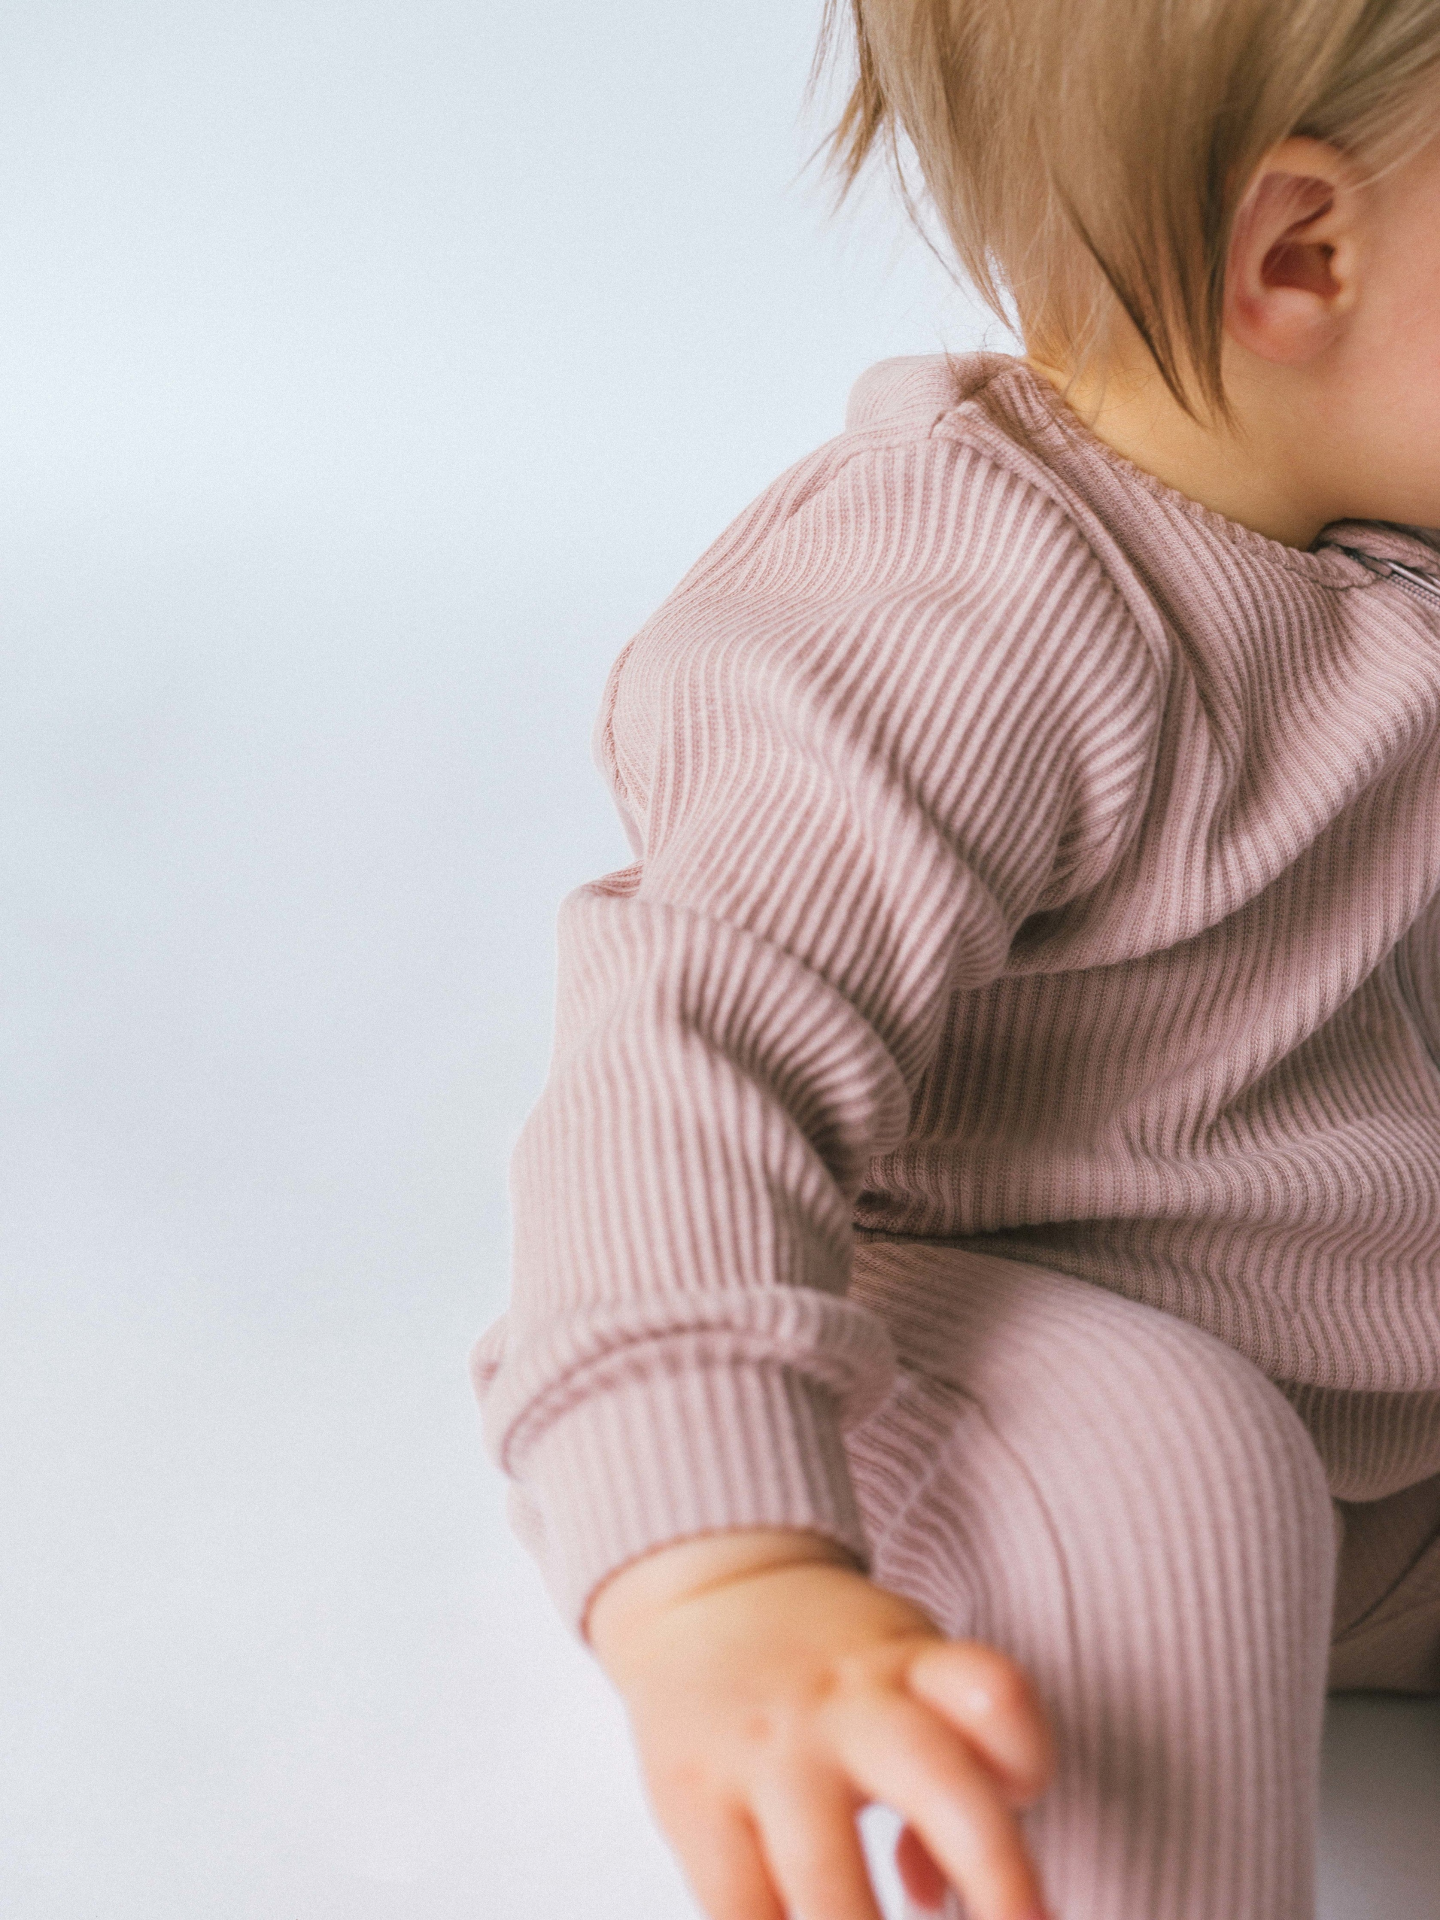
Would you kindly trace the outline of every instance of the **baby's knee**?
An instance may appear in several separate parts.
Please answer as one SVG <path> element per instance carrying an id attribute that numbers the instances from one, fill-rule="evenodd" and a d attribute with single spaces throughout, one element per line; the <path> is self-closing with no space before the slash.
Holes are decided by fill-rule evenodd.
<path id="1" fill-rule="evenodd" d="M 905 1531 L 945 1530 L 965 1512 L 964 1530 L 976 1533 L 980 1508 L 1005 1503 L 1019 1515 L 1033 1509 L 1036 1527 L 1065 1554 L 1108 1538 L 1126 1555 L 1170 1554 L 1184 1532 L 1222 1556 L 1234 1542 L 1253 1569 L 1269 1558 L 1324 1585 L 1333 1574 L 1334 1514 L 1321 1456 L 1292 1404 L 1255 1364 L 1220 1339 L 1176 1316 L 1088 1282 L 1022 1264 L 965 1256 L 926 1311 L 906 1310 L 916 1278 L 899 1255 L 867 1263 L 865 1282 L 878 1305 L 890 1306 L 904 1371 L 896 1393 L 865 1430 L 852 1435 L 857 1481 L 870 1521 L 887 1533 L 906 1514 Z M 898 1269 L 887 1295 L 888 1266 Z"/>
<path id="2" fill-rule="evenodd" d="M 1306 1427 L 1285 1395 L 1254 1363 L 1224 1342 L 1187 1322 L 1146 1309 L 1143 1320 L 1122 1312 L 1127 1327 L 1109 1326 L 1105 1357 L 1094 1356 L 1095 1419 L 1113 1421 L 1115 1432 L 1108 1451 L 1118 1461 L 1127 1499 L 1173 1528 L 1179 1514 L 1195 1531 L 1242 1547 L 1254 1567 L 1268 1559 L 1306 1568 L 1306 1576 L 1327 1592 L 1334 1568 L 1335 1519 L 1324 1463 Z M 1126 1450 L 1134 1453 L 1133 1469 L 1123 1463 Z"/>
<path id="3" fill-rule="evenodd" d="M 1138 1527 L 1172 1530 L 1179 1523 L 1227 1537 L 1315 1536 L 1322 1554 L 1333 1554 L 1333 1510 L 1323 1462 L 1304 1424 L 1281 1390 L 1239 1351 L 1190 1322 L 1082 1281 L 1035 1288 L 1034 1298 L 996 1334 L 969 1384 L 1009 1443 L 1028 1456 L 1036 1473 L 1093 1494 L 1097 1504 L 1121 1503 Z"/>
<path id="4" fill-rule="evenodd" d="M 1184 1442 L 1206 1449 L 1218 1465 L 1244 1469 L 1237 1475 L 1242 1484 L 1271 1481 L 1308 1507 L 1330 1514 L 1331 1503 L 1324 1465 L 1316 1445 L 1290 1400 L 1252 1361 L 1223 1341 L 1188 1323 L 1176 1320 L 1167 1325 L 1149 1358 L 1155 1381 L 1154 1395 Z"/>

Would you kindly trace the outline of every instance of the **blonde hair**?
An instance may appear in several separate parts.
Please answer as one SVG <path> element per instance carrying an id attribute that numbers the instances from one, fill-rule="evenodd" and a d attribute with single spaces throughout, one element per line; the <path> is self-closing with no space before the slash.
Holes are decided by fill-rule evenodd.
<path id="1" fill-rule="evenodd" d="M 1293 133 L 1330 141 L 1375 167 L 1391 163 L 1423 137 L 1428 99 L 1421 84 L 1440 64 L 1440 0 L 828 0 L 816 74 L 834 51 L 847 13 L 859 72 L 826 147 L 847 191 L 873 151 L 888 152 L 904 184 L 908 147 L 962 269 L 994 312 L 1009 323 L 1008 296 L 1031 354 L 1078 369 L 1102 348 L 1117 304 L 1134 324 L 1171 392 L 1192 413 L 1197 398 L 1222 415 L 1226 410 L 1221 374 L 1225 269 L 1235 213 L 1263 155 Z"/>

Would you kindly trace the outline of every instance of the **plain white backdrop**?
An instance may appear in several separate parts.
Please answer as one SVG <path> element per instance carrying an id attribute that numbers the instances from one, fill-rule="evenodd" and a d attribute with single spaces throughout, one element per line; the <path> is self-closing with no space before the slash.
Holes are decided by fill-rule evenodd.
<path id="1" fill-rule="evenodd" d="M 976 343 L 985 327 L 878 193 L 836 224 L 802 163 L 821 126 L 797 121 L 819 0 L 524 8 L 472 0 L 24 0 L 0 20 L 0 504 L 4 693 L 0 706 L 0 1202 L 4 1335 L 0 1348 L 0 1912 L 9 1920 L 684 1920 L 695 1911 L 646 1813 L 618 1708 L 508 1533 L 464 1369 L 468 1347 L 506 1300 L 505 1159 L 547 1065 L 554 907 L 571 886 L 629 858 L 588 753 L 591 716 L 609 660 L 699 552 L 774 474 L 839 428 L 849 382 L 878 357 Z M 1436 1724 L 1412 1712 L 1395 1804 L 1434 1760 Z M 1332 1884 L 1350 1872 L 1374 1916 L 1377 1879 L 1362 1838 L 1336 1842 Z M 1411 1868 L 1404 1920 L 1436 1912 Z M 1345 1777 L 1343 1808 L 1359 1808 L 1376 1767 Z"/>

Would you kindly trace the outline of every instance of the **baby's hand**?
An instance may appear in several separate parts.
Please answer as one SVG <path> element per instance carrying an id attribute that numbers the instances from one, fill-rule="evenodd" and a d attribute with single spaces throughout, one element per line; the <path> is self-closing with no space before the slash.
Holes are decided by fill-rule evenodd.
<path id="1" fill-rule="evenodd" d="M 947 1640 L 919 1608 L 867 1580 L 838 1548 L 815 1534 L 766 1530 L 715 1535 L 667 1547 L 623 1569 L 599 1591 L 586 1620 L 591 1644 L 626 1701 L 653 1805 L 710 1920 L 880 1920 L 855 1823 L 856 1811 L 873 1800 L 887 1804 L 908 1822 L 896 1855 L 908 1890 L 922 1905 L 940 1905 L 946 1879 L 961 1891 L 973 1920 L 1043 1920 L 1041 1892 L 1014 1814 L 1041 1794 L 1053 1767 L 1049 1728 L 1021 1669 L 979 1642 Z"/>

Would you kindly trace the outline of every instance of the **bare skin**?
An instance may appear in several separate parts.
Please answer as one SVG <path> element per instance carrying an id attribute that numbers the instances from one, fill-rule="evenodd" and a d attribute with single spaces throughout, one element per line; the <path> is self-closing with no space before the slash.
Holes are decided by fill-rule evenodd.
<path id="1" fill-rule="evenodd" d="M 836 1545 L 809 1532 L 728 1532 L 668 1545 L 620 1570 L 601 1587 L 588 1612 L 587 1636 L 626 1701 L 655 1811 L 712 1920 L 879 1920 L 853 1818 L 872 1799 L 890 1805 L 907 1821 L 897 1859 L 912 1898 L 938 1906 L 946 1880 L 961 1891 L 974 1920 L 1043 1920 L 1043 1894 L 1016 1816 L 1042 1793 L 1053 1772 L 1053 1737 L 1026 1675 L 995 1649 L 948 1638 L 912 1603 L 871 1583 Z M 1077 377 L 1074 368 L 1030 358 L 1104 442 L 1170 486 L 1273 539 L 1303 548 L 1332 520 L 1358 518 L 1440 527 L 1440 139 L 1369 181 L 1343 152 L 1313 140 L 1287 139 L 1259 168 L 1243 204 L 1227 269 L 1224 369 L 1233 422 L 1197 422 L 1172 399 L 1136 335 L 1121 332 L 1106 366 Z"/>
<path id="2" fill-rule="evenodd" d="M 945 1638 L 920 1608 L 864 1578 L 841 1548 L 813 1533 L 769 1531 L 723 1533 L 679 1543 L 632 1563 L 602 1586 L 587 1615 L 587 1637 L 626 1701 L 654 1812 L 678 1853 L 704 1911 L 718 1920 L 880 1920 L 855 1826 L 855 1814 L 870 1801 L 884 1802 L 907 1818 L 896 1862 L 914 1899 L 938 1907 L 947 1880 L 962 1890 L 975 1920 L 1044 1920 L 1041 1892 L 1014 1814 L 1042 1792 L 1053 1764 L 1049 1729 L 1022 1670 L 990 1647 Z"/>
<path id="3" fill-rule="evenodd" d="M 1350 517 L 1429 527 L 1440 526 L 1440 138 L 1432 138 L 1407 160 L 1369 180 L 1347 155 L 1319 141 L 1295 138 L 1275 149 L 1256 175 L 1237 222 L 1227 270 L 1223 373 L 1235 420 L 1231 426 L 1195 421 L 1173 400 L 1135 332 L 1123 325 L 1107 364 L 1076 378 L 1073 368 L 1030 358 L 1030 364 L 1055 384 L 1098 437 L 1152 475 L 1228 517 L 1286 544 L 1307 548 L 1325 524 Z"/>

